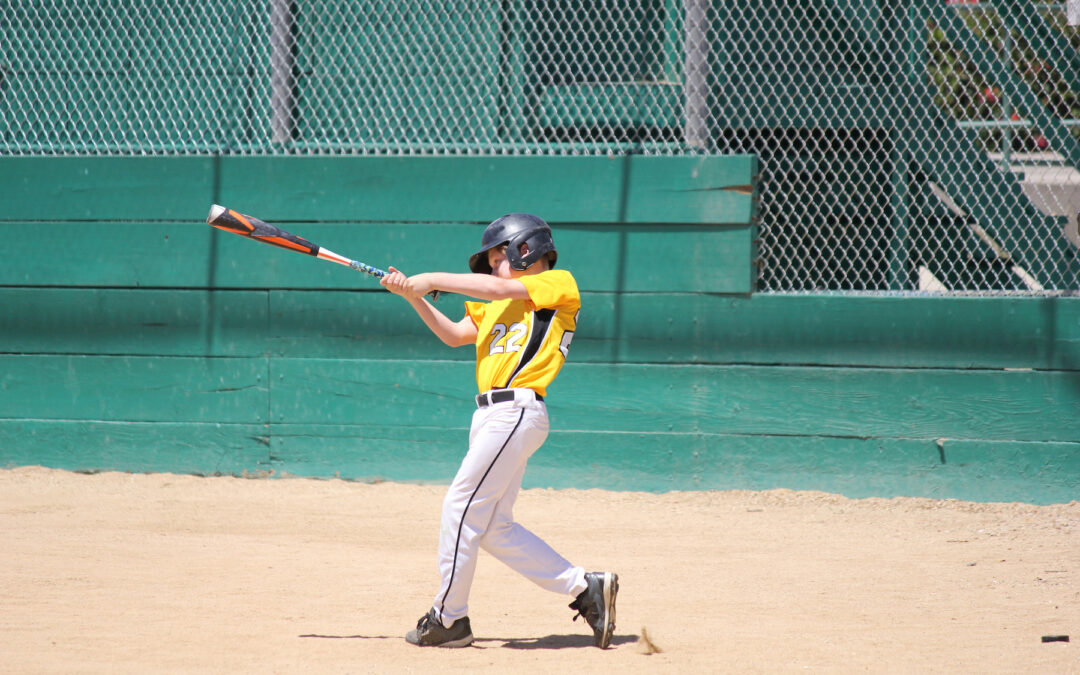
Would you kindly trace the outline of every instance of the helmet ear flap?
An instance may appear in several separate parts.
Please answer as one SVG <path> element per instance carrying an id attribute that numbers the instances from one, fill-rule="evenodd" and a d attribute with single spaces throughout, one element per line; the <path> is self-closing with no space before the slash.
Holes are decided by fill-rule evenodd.
<path id="1" fill-rule="evenodd" d="M 550 254 L 556 252 L 550 229 L 546 226 L 523 232 L 513 239 L 507 249 L 507 257 L 513 269 L 521 271 L 526 270 L 542 258 L 546 257 L 553 263 Z"/>

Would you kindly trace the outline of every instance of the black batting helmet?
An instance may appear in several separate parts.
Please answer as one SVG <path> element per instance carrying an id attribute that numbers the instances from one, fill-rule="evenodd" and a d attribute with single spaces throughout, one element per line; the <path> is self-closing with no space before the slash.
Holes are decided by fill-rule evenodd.
<path id="1" fill-rule="evenodd" d="M 482 236 L 481 248 L 469 258 L 469 266 L 473 273 L 491 274 L 492 269 L 488 262 L 487 251 L 503 244 L 507 245 L 506 256 L 512 269 L 523 271 L 543 257 L 547 257 L 552 269 L 557 259 L 557 254 L 549 225 L 542 219 L 534 215 L 523 213 L 511 213 L 498 218 L 487 226 Z M 523 243 L 528 250 L 525 256 L 521 254 Z"/>

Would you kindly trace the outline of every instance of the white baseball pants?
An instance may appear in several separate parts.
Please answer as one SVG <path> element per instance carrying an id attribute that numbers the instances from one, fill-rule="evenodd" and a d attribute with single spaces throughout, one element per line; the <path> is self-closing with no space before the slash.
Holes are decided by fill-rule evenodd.
<path id="1" fill-rule="evenodd" d="M 445 627 L 467 615 L 469 595 L 479 552 L 482 548 L 541 587 L 554 592 L 575 595 L 586 588 L 583 568 L 574 566 L 538 537 L 513 521 L 513 505 L 519 492 L 528 459 L 542 444 L 548 435 L 549 423 L 545 404 L 534 399 L 531 391 L 525 390 L 514 400 L 478 408 L 472 418 L 469 449 L 444 499 L 438 556 L 438 563 L 442 582 L 433 606 Z"/>

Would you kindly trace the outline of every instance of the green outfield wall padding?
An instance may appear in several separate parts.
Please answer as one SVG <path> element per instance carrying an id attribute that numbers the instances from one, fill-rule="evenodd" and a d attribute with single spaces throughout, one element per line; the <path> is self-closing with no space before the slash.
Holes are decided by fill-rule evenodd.
<path id="1" fill-rule="evenodd" d="M 200 204 L 212 199 L 217 178 L 217 159 L 202 157 L 0 157 L 0 203 L 5 204 L 0 220 L 40 222 L 45 221 L 95 223 L 115 221 L 167 220 L 190 220 Z"/>
<path id="2" fill-rule="evenodd" d="M 28 221 L 0 222 L 0 235 L 21 243 L 19 247 L 33 253 L 15 258 L 0 270 L 0 286 L 109 287 L 188 287 L 205 288 L 213 284 L 214 263 L 213 248 L 215 237 L 213 229 L 199 223 L 197 212 L 193 208 L 188 215 L 195 223 L 169 224 L 137 222 Z"/>
<path id="3" fill-rule="evenodd" d="M 487 223 L 502 213 L 521 211 L 540 214 L 553 223 L 666 223 L 745 224 L 751 221 L 756 207 L 750 188 L 757 176 L 757 157 L 747 155 L 686 157 L 650 157 L 630 155 L 615 157 L 357 157 L 331 161 L 318 157 L 229 157 L 221 159 L 220 192 L 221 202 L 242 211 L 257 205 L 265 217 L 285 221 L 358 221 L 453 222 Z"/>
<path id="4" fill-rule="evenodd" d="M 0 305 L 6 309 L 0 319 L 0 353 L 172 356 L 256 356 L 264 354 L 270 342 L 267 291 L 245 291 L 109 288 L 15 288 L 0 288 Z"/>
<path id="5" fill-rule="evenodd" d="M 571 362 L 782 365 L 787 364 L 918 368 L 1080 370 L 1080 300 L 1075 298 L 943 297 L 918 298 L 878 296 L 585 292 Z M 426 330 L 407 305 L 354 273 L 342 271 L 358 279 L 354 290 L 229 290 L 98 288 L 0 288 L 0 353 L 195 356 L 303 355 L 316 358 L 369 359 L 472 360 L 470 349 L 448 349 Z M 463 296 L 445 295 L 437 305 L 456 320 L 464 315 Z"/>
<path id="6" fill-rule="evenodd" d="M 447 470 L 454 471 L 468 445 L 468 415 L 445 415 L 433 410 L 429 417 L 411 425 L 273 424 L 269 426 L 271 466 L 275 471 L 290 475 L 313 476 L 329 476 L 370 481 L 375 480 L 414 481 L 448 483 Z"/>
<path id="7" fill-rule="evenodd" d="M 177 422 L 119 422 L 68 420 L 0 420 L 0 437 L 6 441 L 0 454 L 0 468 L 24 465 L 41 465 L 75 471 L 112 471 L 242 475 L 246 473 L 262 475 L 273 470 L 268 425 Z"/>
<path id="8" fill-rule="evenodd" d="M 856 498 L 909 496 L 987 501 L 1069 502 L 1076 499 L 1080 456 L 1080 443 L 1044 443 L 742 435 L 694 433 L 647 433 L 555 430 L 530 462 L 524 484 L 525 488 L 590 488 L 649 491 L 665 490 L 788 489 L 824 490 Z M 307 477 L 445 483 L 467 445 L 468 429 L 449 420 L 447 425 L 271 425 L 0 420 L 0 437 L 12 442 L 0 457 L 0 468 L 36 463 L 76 471 L 132 471 L 291 477 Z"/>
<path id="9" fill-rule="evenodd" d="M 629 432 L 724 433 L 859 437 L 950 438 L 1013 440 L 1068 441 L 1080 438 L 1080 419 L 1077 415 L 1080 379 L 1075 373 L 1040 373 L 1031 371 L 781 366 L 777 367 L 570 363 L 549 390 L 548 409 L 557 428 L 569 430 L 609 429 Z M 473 365 L 467 361 L 355 360 L 276 358 L 270 364 L 272 423 L 328 424 L 348 420 L 355 424 L 377 424 L 391 417 L 403 424 L 423 424 L 427 415 L 466 417 L 473 410 Z"/>
<path id="10" fill-rule="evenodd" d="M 1080 443 L 945 442 L 947 461 L 941 461 L 941 450 L 936 442 L 918 439 L 875 438 L 861 439 L 808 436 L 777 436 L 710 434 L 665 435 L 659 434 L 610 434 L 590 432 L 554 432 L 541 453 L 531 460 L 527 483 L 531 487 L 574 487 L 585 481 L 588 487 L 602 487 L 618 481 L 621 489 L 653 490 L 657 473 L 670 478 L 665 489 L 784 489 L 823 490 L 858 498 L 910 496 L 988 501 L 1016 501 L 1021 493 L 1029 496 L 1025 500 L 1056 504 L 1077 499 L 1077 474 L 1080 469 Z M 577 476 L 567 476 L 561 468 L 585 451 L 596 459 Z M 967 462 L 952 459 L 958 445 L 975 450 Z"/>
<path id="11" fill-rule="evenodd" d="M 244 157 L 0 157 L 0 197 L 6 205 L 3 221 L 199 221 L 213 201 L 267 220 L 286 222 L 460 222 L 482 224 L 512 210 L 536 213 L 553 223 L 744 224 L 751 222 L 757 205 L 750 191 L 757 178 L 757 157 L 750 155 L 655 157 L 631 155 L 615 157 L 446 156 L 434 157 Z"/>
<path id="12" fill-rule="evenodd" d="M 265 422 L 268 414 L 267 362 L 265 358 L 208 358 L 78 355 L 0 355 L 0 419 L 41 419 L 103 421 L 134 421 L 253 423 Z"/>
<path id="13" fill-rule="evenodd" d="M 941 496 L 946 485 L 933 477 L 944 470 L 935 441 L 902 439 L 830 439 L 808 436 L 747 436 L 694 433 L 640 433 L 556 430 L 530 462 L 526 480 L 527 487 L 575 487 L 632 490 L 765 489 L 777 487 L 825 489 L 824 480 L 832 491 L 871 496 L 911 494 Z M 287 473 L 339 474 L 351 478 L 403 480 L 419 468 L 425 473 L 411 476 L 415 480 L 443 480 L 441 462 L 458 458 L 467 445 L 468 428 L 435 426 L 399 427 L 320 425 L 271 425 L 274 466 Z M 326 448 L 334 448 L 337 461 L 328 461 Z"/>
<path id="14" fill-rule="evenodd" d="M 0 158 L 0 231 L 17 251 L 0 272 L 0 467 L 39 464 L 75 470 L 161 471 L 449 482 L 464 451 L 475 391 L 472 348 L 449 349 L 428 332 L 407 305 L 358 272 L 212 230 L 204 222 L 210 203 L 222 203 L 279 224 L 344 255 L 408 271 L 463 271 L 487 221 L 510 210 L 533 210 L 551 221 L 562 267 L 573 271 L 582 291 L 582 310 L 566 368 L 547 393 L 553 433 L 531 462 L 525 486 L 651 490 L 782 488 L 824 490 L 856 497 L 901 495 L 1042 503 L 1070 501 L 1080 490 L 1080 297 L 756 294 L 758 166 L 754 157 L 222 157 Z M 463 297 L 447 294 L 437 305 L 455 320 L 461 318 Z"/>
<path id="15" fill-rule="evenodd" d="M 79 256 L 68 265 L 46 255 L 17 256 L 0 270 L 0 286 L 188 288 L 359 289 L 377 289 L 375 280 L 343 266 L 296 254 L 211 228 L 204 224 L 209 201 L 186 223 L 103 223 L 90 226 L 81 222 L 0 223 L 0 235 L 33 250 L 56 251 L 57 242 Z M 600 224 L 553 224 L 560 248 L 559 266 L 574 270 L 581 289 L 592 291 L 627 292 L 682 292 L 749 293 L 752 289 L 755 228 L 751 224 L 720 226 L 604 223 Z M 468 272 L 468 258 L 476 249 L 484 224 L 368 223 L 312 223 L 276 222 L 278 226 L 337 253 L 383 269 L 394 266 L 407 272 L 425 270 Z"/>
<path id="16" fill-rule="evenodd" d="M 596 428 L 632 432 L 769 434 L 837 437 L 1068 441 L 1080 438 L 1080 418 L 1076 417 L 1080 379 L 1075 372 L 784 366 L 733 366 L 570 363 L 549 391 L 548 407 L 559 429 L 585 431 Z M 466 418 L 474 407 L 471 362 L 374 359 L 231 358 L 41 355 L 3 355 L 0 359 L 4 374 L 0 400 L 4 418 L 76 419 L 115 421 L 138 421 L 380 425 L 390 418 L 403 426 L 424 425 L 430 420 Z"/>

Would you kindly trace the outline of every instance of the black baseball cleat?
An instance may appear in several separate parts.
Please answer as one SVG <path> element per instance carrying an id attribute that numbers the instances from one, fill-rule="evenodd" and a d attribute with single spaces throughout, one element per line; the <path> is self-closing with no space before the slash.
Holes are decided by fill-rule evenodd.
<path id="1" fill-rule="evenodd" d="M 572 618 L 576 621 L 579 616 L 583 616 L 594 632 L 594 641 L 597 646 L 603 649 L 609 646 L 615 627 L 616 610 L 615 605 L 618 588 L 618 575 L 611 572 L 586 573 L 587 588 L 568 606 L 579 613 Z"/>
<path id="2" fill-rule="evenodd" d="M 452 648 L 467 647 L 473 642 L 473 638 L 469 618 L 465 617 L 457 620 L 448 628 L 444 627 L 436 615 L 435 610 L 431 609 L 428 613 L 420 618 L 415 629 L 409 631 L 406 635 L 406 641 L 412 644 L 423 647 L 428 646 Z"/>

